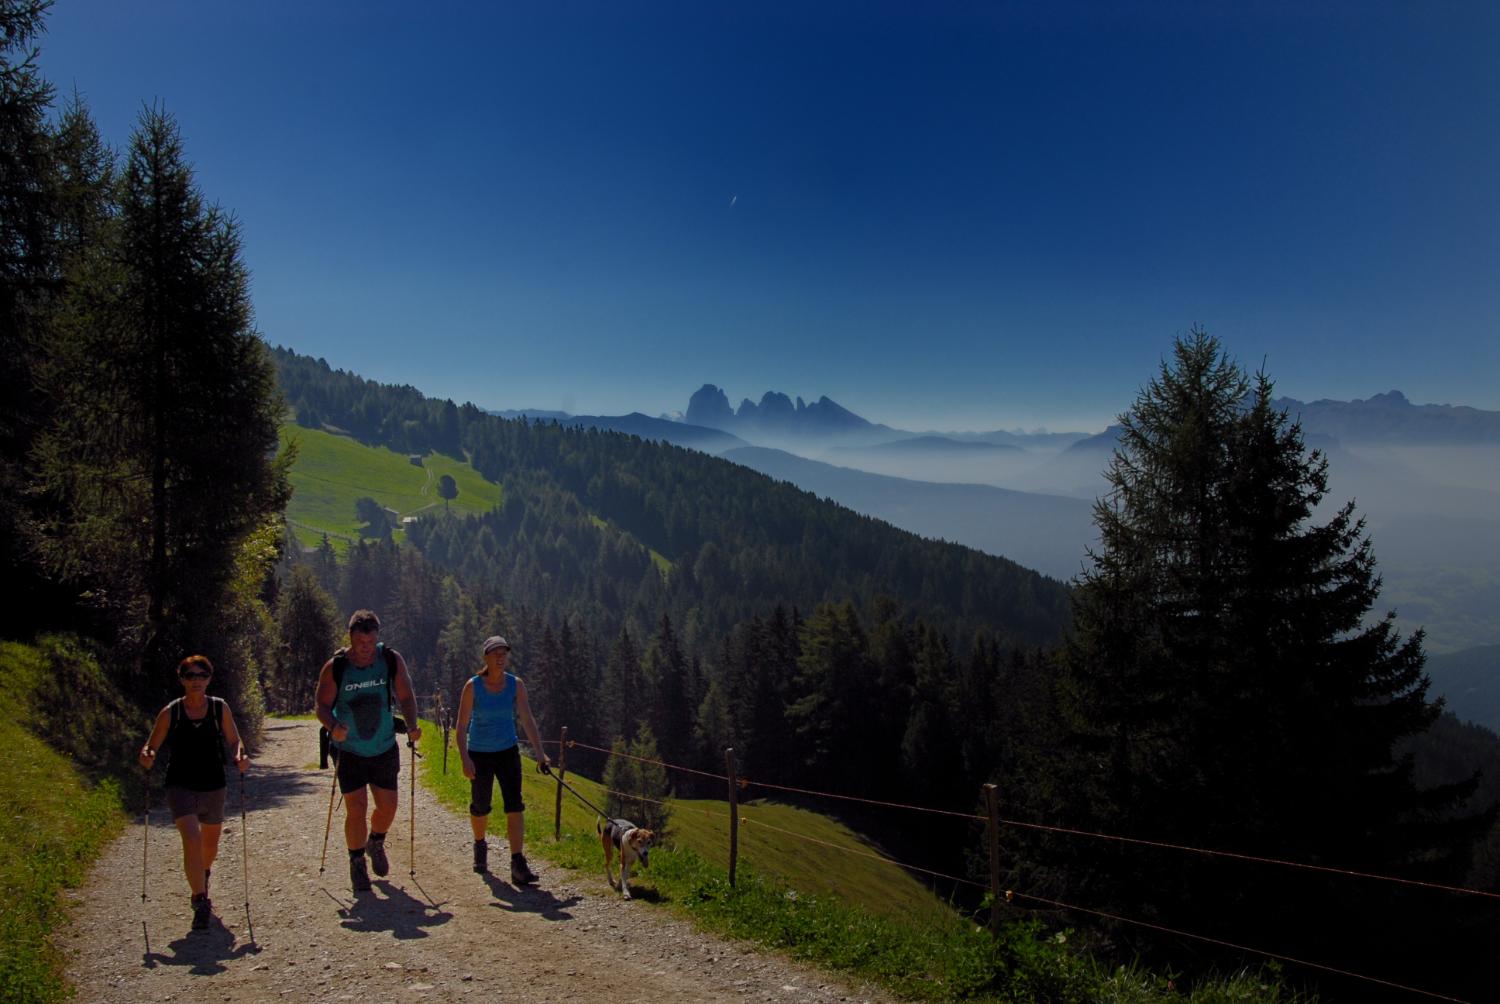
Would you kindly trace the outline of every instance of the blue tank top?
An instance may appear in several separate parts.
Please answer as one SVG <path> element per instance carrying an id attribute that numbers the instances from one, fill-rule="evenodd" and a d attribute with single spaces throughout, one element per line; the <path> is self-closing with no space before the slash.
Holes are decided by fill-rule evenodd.
<path id="1" fill-rule="evenodd" d="M 467 749 L 478 752 L 498 752 L 510 749 L 518 744 L 515 710 L 517 677 L 506 672 L 503 688 L 496 692 L 489 692 L 482 675 L 471 677 L 472 701 L 467 733 Z"/>
<path id="2" fill-rule="evenodd" d="M 395 745 L 394 723 L 387 694 L 387 663 L 383 643 L 377 643 L 374 661 L 367 667 L 359 667 L 349 661 L 344 670 L 341 684 L 332 707 L 332 718 L 349 728 L 347 738 L 338 745 L 340 749 L 364 757 L 373 757 L 384 753 Z"/>

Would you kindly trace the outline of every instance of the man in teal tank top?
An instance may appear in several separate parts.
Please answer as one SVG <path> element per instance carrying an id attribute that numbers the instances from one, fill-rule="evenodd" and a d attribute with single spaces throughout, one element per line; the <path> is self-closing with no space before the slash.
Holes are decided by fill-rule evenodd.
<path id="1" fill-rule="evenodd" d="M 378 641 L 379 619 L 372 610 L 358 610 L 349 618 L 349 647 L 326 662 L 320 673 L 316 701 L 316 717 L 329 732 L 338 752 L 336 774 L 345 802 L 345 836 L 349 851 L 351 884 L 356 892 L 371 889 L 365 856 L 378 877 L 387 875 L 390 867 L 383 842 L 398 810 L 400 762 L 390 698 L 394 695 L 406 720 L 409 741 L 415 743 L 420 737 L 415 696 L 404 659 Z M 342 673 L 337 682 L 334 666 L 342 660 Z M 375 811 L 368 812 L 371 794 Z"/>

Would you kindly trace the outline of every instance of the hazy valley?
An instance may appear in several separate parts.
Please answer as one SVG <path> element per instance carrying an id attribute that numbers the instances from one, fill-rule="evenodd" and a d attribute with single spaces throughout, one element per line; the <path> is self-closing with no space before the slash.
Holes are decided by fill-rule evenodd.
<path id="1" fill-rule="evenodd" d="M 615 430 L 713 453 L 919 535 L 961 543 L 1066 581 L 1080 572 L 1095 539 L 1092 504 L 1106 489 L 1103 473 L 1116 443 L 1117 427 L 1101 432 L 907 431 L 870 421 L 823 397 L 812 405 L 775 392 L 731 410 L 721 389 L 708 384 L 692 396 L 686 411 L 675 415 L 571 416 L 556 412 L 514 411 L 503 415 Z M 1461 718 L 1500 725 L 1500 560 L 1500 413 L 1443 405 L 1415 405 L 1393 392 L 1352 402 L 1278 400 L 1277 404 L 1302 421 L 1307 442 L 1329 460 L 1329 494 L 1321 510 L 1326 513 L 1352 499 L 1365 520 L 1384 581 L 1382 609 L 1394 609 L 1403 632 L 1424 628 L 1435 686 Z M 1449 653 L 1468 669 L 1461 683 L 1448 680 Z"/>

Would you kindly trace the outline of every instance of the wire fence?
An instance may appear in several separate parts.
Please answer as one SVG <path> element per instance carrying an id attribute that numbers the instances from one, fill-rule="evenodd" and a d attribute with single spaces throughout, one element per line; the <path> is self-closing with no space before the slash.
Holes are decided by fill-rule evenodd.
<path id="1" fill-rule="evenodd" d="M 993 786 L 985 786 L 989 814 L 969 813 L 775 784 L 737 776 L 732 749 L 726 751 L 727 774 L 719 774 L 567 738 L 565 728 L 559 740 L 543 740 L 543 746 L 555 748 L 562 757 L 567 749 L 576 748 L 724 783 L 728 791 L 727 814 L 605 787 L 601 790 L 624 801 L 658 805 L 676 813 L 689 812 L 728 822 L 730 842 L 730 882 L 733 886 L 738 826 L 742 824 L 852 856 L 873 860 L 906 871 L 990 892 L 992 926 L 998 926 L 1002 905 L 1019 903 L 1093 917 L 1274 960 L 1436 1000 L 1469 1004 L 1459 998 L 1318 962 L 1019 891 L 1000 888 L 997 833 L 1002 828 L 1014 828 L 1214 858 L 1416 888 L 1479 899 L 1500 900 L 1500 893 L 1364 871 L 1042 824 L 1000 817 L 996 810 Z M 933 816 L 963 819 L 983 824 L 991 835 L 991 881 L 987 883 L 930 869 L 883 854 L 839 844 L 770 823 L 751 811 L 743 812 L 737 802 L 740 792 L 751 788 Z M 560 828 L 562 780 L 558 778 L 558 823 Z"/>

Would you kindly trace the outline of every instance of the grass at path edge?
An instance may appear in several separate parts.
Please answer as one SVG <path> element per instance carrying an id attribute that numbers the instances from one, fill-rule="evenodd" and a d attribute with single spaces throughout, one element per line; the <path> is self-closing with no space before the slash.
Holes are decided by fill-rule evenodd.
<path id="1" fill-rule="evenodd" d="M 88 672 L 91 661 L 64 640 L 44 640 L 35 646 L 11 642 L 0 643 L 0 699 L 8 711 L 0 720 L 0 803 L 7 810 L 0 814 L 0 930 L 0 1003 L 48 1004 L 69 998 L 72 992 L 64 977 L 64 956 L 52 943 L 53 934 L 66 917 L 61 891 L 81 884 L 98 853 L 120 832 L 126 822 L 120 786 L 108 777 L 92 783 L 71 758 L 57 751 L 32 730 L 39 718 L 34 695 L 57 678 L 59 660 L 75 660 L 74 668 Z"/>

